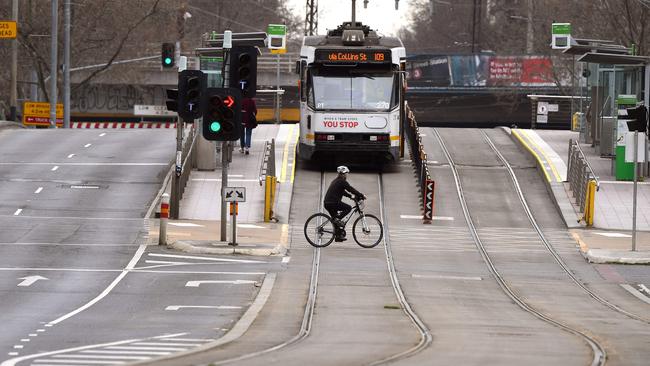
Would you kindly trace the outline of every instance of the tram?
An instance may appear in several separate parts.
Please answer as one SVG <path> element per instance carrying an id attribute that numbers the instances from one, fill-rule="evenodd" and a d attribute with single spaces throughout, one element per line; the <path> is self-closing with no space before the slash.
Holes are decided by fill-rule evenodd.
<path id="1" fill-rule="evenodd" d="M 349 160 L 353 157 L 374 158 L 385 161 L 395 160 L 399 157 L 400 142 L 401 112 L 404 99 L 404 71 L 406 56 L 405 49 L 400 39 L 380 36 L 368 27 L 358 22 L 345 22 L 324 36 L 308 36 L 304 38 L 296 70 L 299 75 L 300 97 L 300 133 L 297 156 L 305 160 L 320 160 L 325 155 Z"/>

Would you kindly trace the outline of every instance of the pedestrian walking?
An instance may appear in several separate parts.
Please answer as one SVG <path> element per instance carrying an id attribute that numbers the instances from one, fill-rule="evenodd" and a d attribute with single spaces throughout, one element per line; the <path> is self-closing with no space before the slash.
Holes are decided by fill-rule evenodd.
<path id="1" fill-rule="evenodd" d="M 252 130 L 257 127 L 257 121 L 256 117 L 257 111 L 256 104 L 254 99 L 249 97 L 245 97 L 242 101 L 242 121 L 243 129 L 240 141 L 240 152 L 248 155 L 251 146 L 252 136 Z"/>

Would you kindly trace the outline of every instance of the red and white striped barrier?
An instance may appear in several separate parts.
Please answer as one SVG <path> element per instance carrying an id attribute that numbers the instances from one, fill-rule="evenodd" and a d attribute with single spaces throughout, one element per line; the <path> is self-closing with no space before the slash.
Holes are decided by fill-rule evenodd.
<path id="1" fill-rule="evenodd" d="M 176 128 L 176 123 L 168 123 L 162 122 L 158 123 L 144 122 L 71 122 L 71 128 L 100 129 L 165 129 Z"/>
<path id="2" fill-rule="evenodd" d="M 167 245 L 167 225 L 169 214 L 170 195 L 168 193 L 164 193 L 162 196 L 160 210 L 160 222 L 159 241 L 159 245 Z"/>

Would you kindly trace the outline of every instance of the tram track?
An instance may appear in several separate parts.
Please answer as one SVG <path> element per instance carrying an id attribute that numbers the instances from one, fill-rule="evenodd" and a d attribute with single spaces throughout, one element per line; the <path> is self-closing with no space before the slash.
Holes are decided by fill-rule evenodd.
<path id="1" fill-rule="evenodd" d="M 605 365 L 607 358 L 607 354 L 604 347 L 598 340 L 579 329 L 547 315 L 530 304 L 514 290 L 499 270 L 485 247 L 471 216 L 457 167 L 446 145 L 444 140 L 437 129 L 433 129 L 433 133 L 440 144 L 442 150 L 449 163 L 455 184 L 462 211 L 469 229 L 471 236 L 480 255 L 487 266 L 489 271 L 503 292 L 518 306 L 525 311 L 539 319 L 568 333 L 580 338 L 591 348 L 593 357 L 591 361 L 590 365 L 595 366 L 600 366 Z M 535 220 L 529 209 L 525 211 L 530 214 L 529 219 Z M 486 140 L 490 138 L 485 135 Z"/>

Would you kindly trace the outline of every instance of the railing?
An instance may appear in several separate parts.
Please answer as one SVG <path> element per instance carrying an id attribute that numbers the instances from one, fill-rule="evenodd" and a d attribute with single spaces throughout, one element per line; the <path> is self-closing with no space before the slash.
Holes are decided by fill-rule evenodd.
<path id="1" fill-rule="evenodd" d="M 422 195 L 423 217 L 425 223 L 430 223 L 433 217 L 434 197 L 434 192 L 435 184 L 431 176 L 428 168 L 427 155 L 423 148 L 422 141 L 414 114 L 405 101 L 405 111 L 406 118 L 405 131 L 410 147 L 410 155 L 417 175 L 420 191 Z"/>
<path id="2" fill-rule="evenodd" d="M 298 54 L 279 54 L 279 64 L 280 72 L 285 73 L 294 73 L 296 64 L 295 62 L 301 58 Z M 278 55 L 264 55 L 257 58 L 257 71 L 276 71 L 278 68 Z"/>
<path id="3" fill-rule="evenodd" d="M 264 182 L 265 188 L 264 215 L 264 221 L 269 222 L 272 220 L 277 221 L 273 210 L 275 202 L 277 186 L 278 182 L 275 167 L 275 139 L 265 142 L 264 152 L 260 166 L 259 181 L 260 187 Z"/>
<path id="4" fill-rule="evenodd" d="M 179 219 L 180 203 L 189 179 L 191 171 L 194 165 L 196 152 L 197 130 L 194 123 L 183 140 L 181 159 L 182 163 L 180 173 L 177 169 L 172 179 L 172 184 L 170 206 L 170 219 Z M 176 169 L 174 166 L 172 169 Z"/>
<path id="5" fill-rule="evenodd" d="M 590 186 L 595 185 L 595 191 L 599 190 L 599 180 L 586 158 L 580 147 L 579 142 L 571 139 L 569 142 L 568 165 L 567 170 L 567 177 L 572 192 L 580 209 L 584 214 L 583 218 L 590 227 L 593 222 L 593 202 L 595 193 L 592 189 L 590 192 Z"/>

